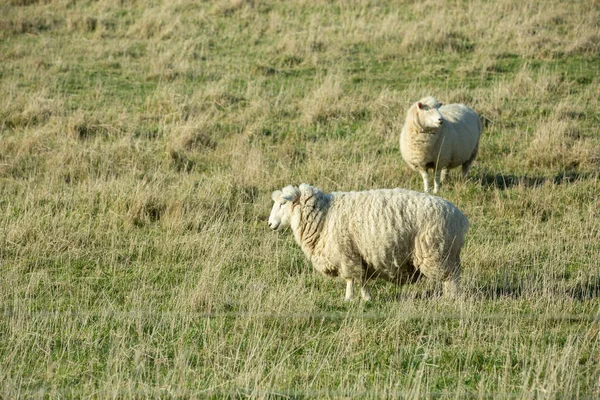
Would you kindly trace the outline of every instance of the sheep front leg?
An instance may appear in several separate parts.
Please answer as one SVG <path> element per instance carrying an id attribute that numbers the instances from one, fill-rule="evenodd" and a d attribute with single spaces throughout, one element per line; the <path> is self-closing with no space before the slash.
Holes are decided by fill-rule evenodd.
<path id="1" fill-rule="evenodd" d="M 345 301 L 349 301 L 352 299 L 353 295 L 353 279 L 346 279 L 346 286 Z"/>
<path id="2" fill-rule="evenodd" d="M 422 177 L 424 184 L 424 192 L 428 193 L 429 191 L 429 177 L 426 169 L 423 169 L 419 168 L 418 171 Z"/>

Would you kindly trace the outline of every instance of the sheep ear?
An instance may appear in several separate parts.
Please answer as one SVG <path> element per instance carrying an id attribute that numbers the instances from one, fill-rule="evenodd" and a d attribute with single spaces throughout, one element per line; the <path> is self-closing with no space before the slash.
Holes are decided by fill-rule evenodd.
<path id="1" fill-rule="evenodd" d="M 418 102 L 417 105 L 419 109 L 423 109 L 423 104 L 422 102 Z"/>
<path id="2" fill-rule="evenodd" d="M 303 202 L 307 201 L 321 191 L 317 188 L 311 185 L 303 183 L 299 187 L 300 192 L 301 194 L 301 198 Z"/>
<path id="3" fill-rule="evenodd" d="M 287 201 L 294 203 L 298 201 L 300 197 L 300 190 L 296 187 L 295 187 L 291 185 L 284 188 L 283 187 L 282 194 L 282 198 Z"/>
<path id="4" fill-rule="evenodd" d="M 271 197 L 273 201 L 277 201 L 277 200 L 282 194 L 283 193 L 279 190 L 273 192 L 272 193 Z"/>

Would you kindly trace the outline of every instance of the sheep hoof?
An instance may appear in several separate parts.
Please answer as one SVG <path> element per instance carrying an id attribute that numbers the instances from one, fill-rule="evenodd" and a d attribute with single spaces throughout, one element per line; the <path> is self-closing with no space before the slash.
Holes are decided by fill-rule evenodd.
<path id="1" fill-rule="evenodd" d="M 372 298 L 370 293 L 365 287 L 361 288 L 361 295 L 364 301 L 371 301 Z"/>
<path id="2" fill-rule="evenodd" d="M 443 291 L 444 297 L 449 298 L 457 298 L 459 294 L 459 288 L 457 280 L 448 280 L 450 281 L 445 281 L 443 284 Z"/>

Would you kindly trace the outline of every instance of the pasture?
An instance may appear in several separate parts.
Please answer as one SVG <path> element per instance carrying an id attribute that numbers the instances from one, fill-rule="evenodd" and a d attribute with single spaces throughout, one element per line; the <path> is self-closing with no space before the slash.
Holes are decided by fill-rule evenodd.
<path id="1" fill-rule="evenodd" d="M 600 398 L 600 9 L 598 1 L 349 1 L 299 0 L 141 1 L 5 0 L 0 9 L 0 398 L 164 397 L 364 398 Z M 466 182 L 453 170 L 440 193 L 467 214 L 471 224 L 463 251 L 462 298 L 444 300 L 427 281 L 399 288 L 383 281 L 371 284 L 373 302 L 343 302 L 344 283 L 317 275 L 289 233 L 271 232 L 267 226 L 272 191 L 289 184 L 310 183 L 328 191 L 397 187 L 422 191 L 422 179 L 401 160 L 398 138 L 408 106 L 428 93 L 445 103 L 462 102 L 474 108 L 485 120 L 479 153 Z"/>

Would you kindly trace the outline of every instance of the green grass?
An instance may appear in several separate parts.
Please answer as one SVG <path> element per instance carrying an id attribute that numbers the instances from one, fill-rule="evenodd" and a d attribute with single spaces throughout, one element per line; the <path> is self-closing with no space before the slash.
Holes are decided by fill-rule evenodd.
<path id="1" fill-rule="evenodd" d="M 10 0 L 0 8 L 0 266 L 0 397 L 253 397 L 594 398 L 600 396 L 600 241 L 600 137 L 600 82 L 599 11 L 595 1 L 500 2 L 312 1 L 47 2 Z M 464 211 L 472 223 L 463 252 L 462 298 L 440 299 L 437 287 L 426 280 L 403 288 L 376 281 L 371 303 L 343 302 L 343 283 L 316 275 L 289 233 L 271 233 L 265 224 L 271 207 L 270 192 L 289 184 L 312 183 L 327 191 L 395 187 L 422 190 L 422 179 L 402 162 L 397 139 L 409 104 L 429 93 L 445 103 L 462 102 L 474 108 L 486 122 L 478 156 L 467 182 L 453 174 L 440 193 Z"/>

